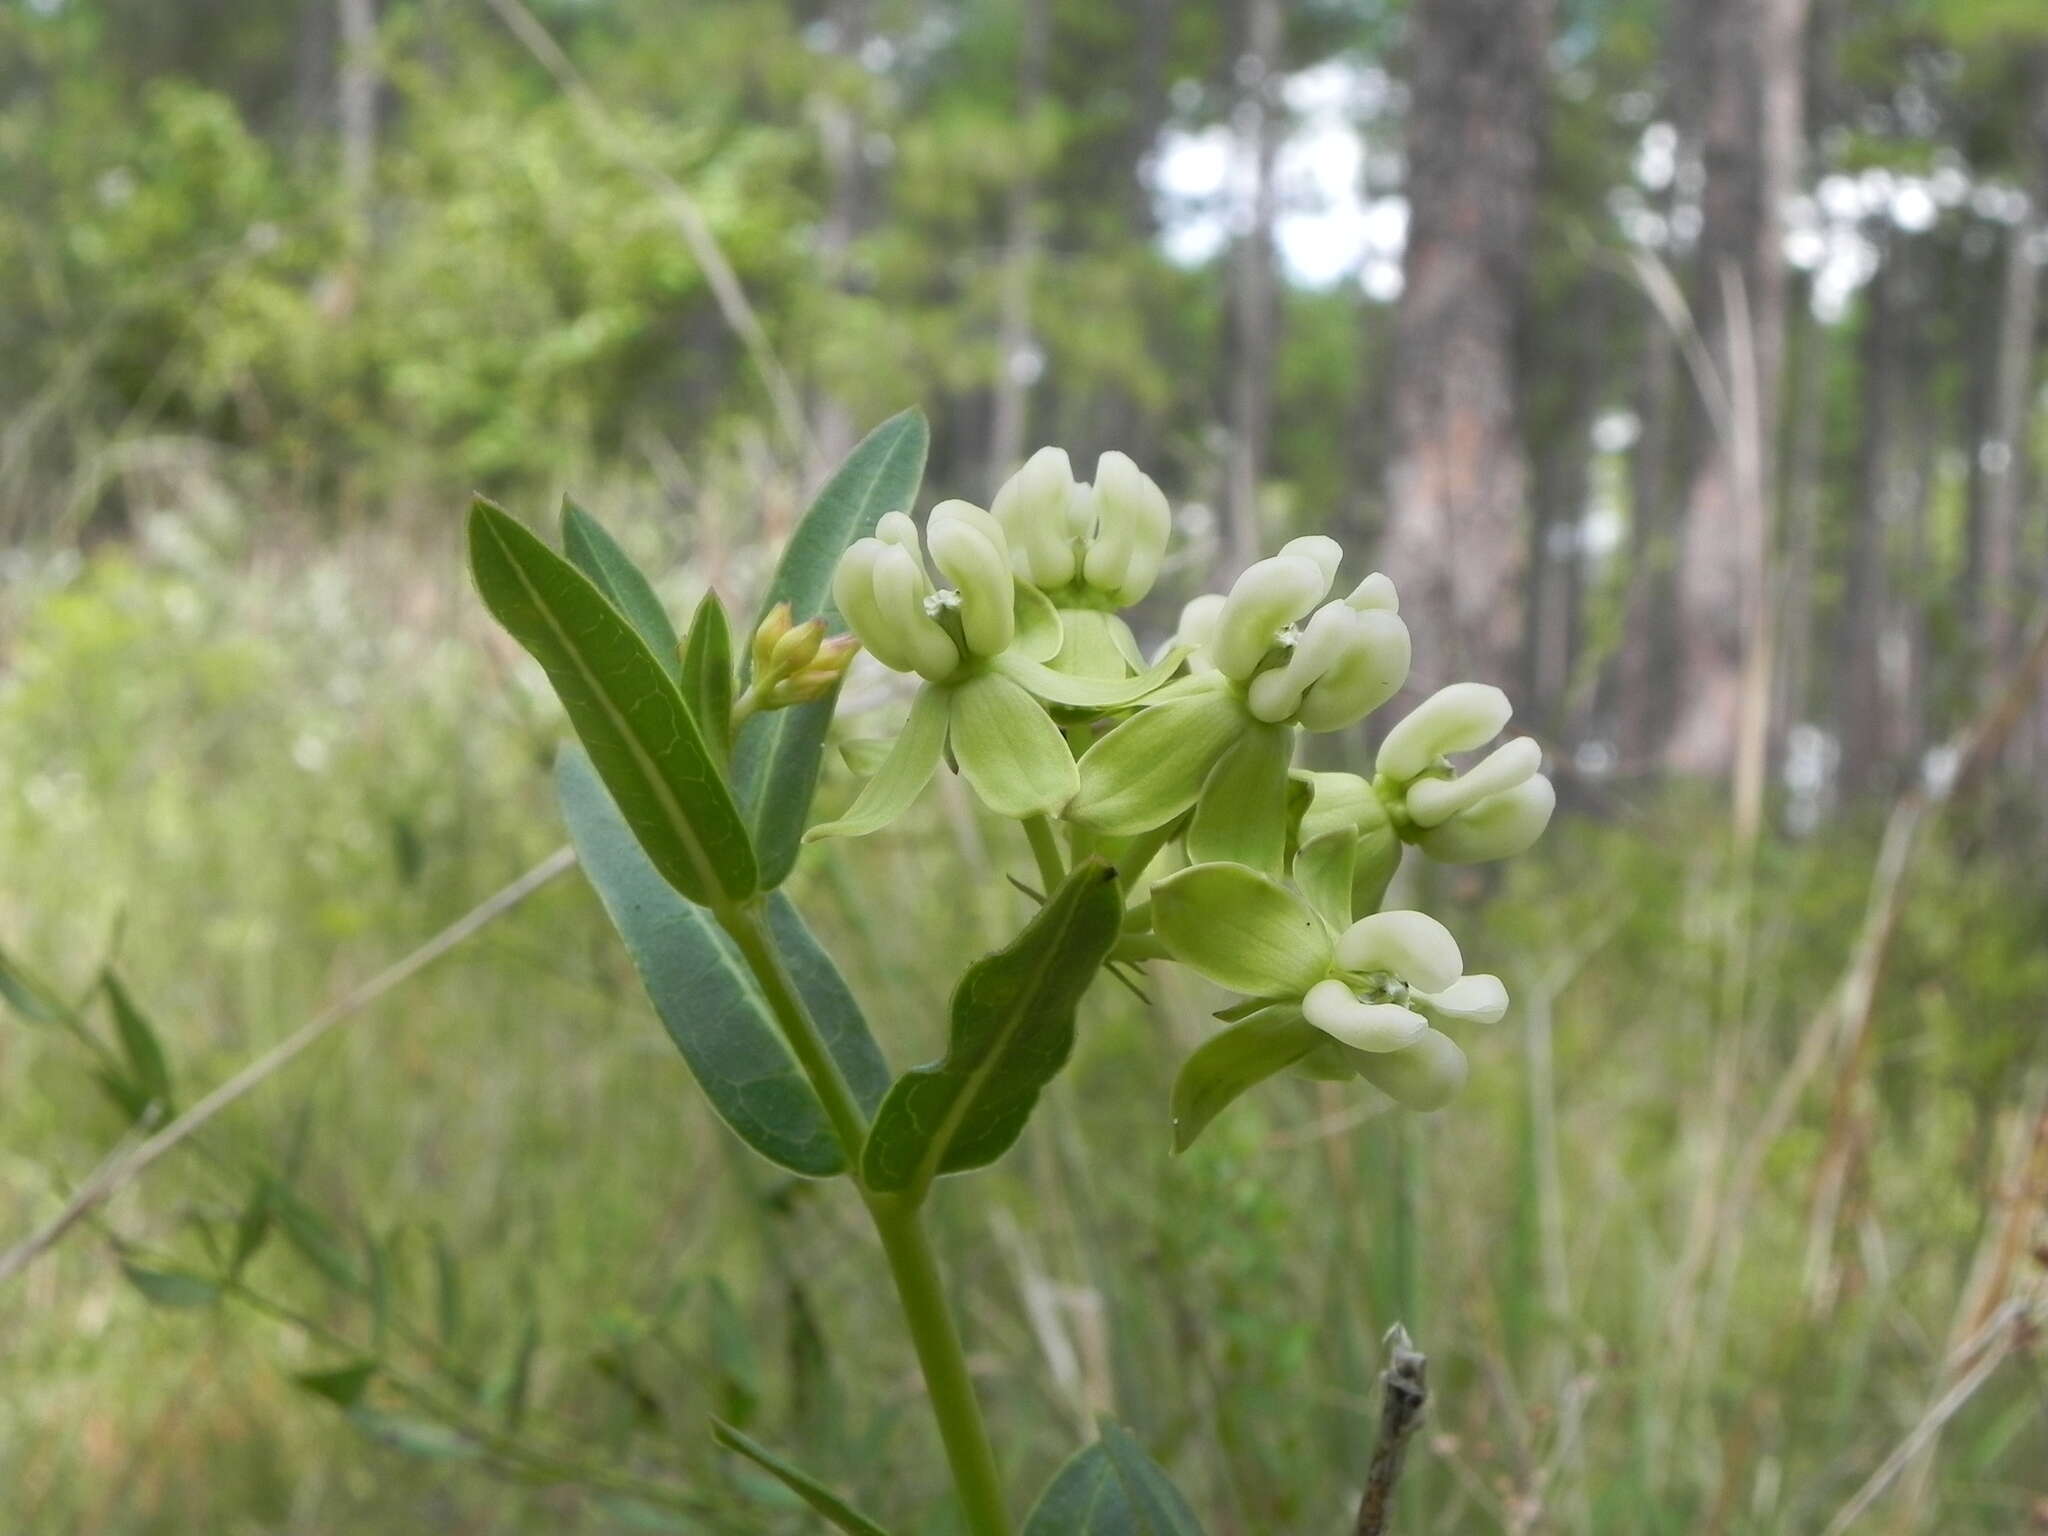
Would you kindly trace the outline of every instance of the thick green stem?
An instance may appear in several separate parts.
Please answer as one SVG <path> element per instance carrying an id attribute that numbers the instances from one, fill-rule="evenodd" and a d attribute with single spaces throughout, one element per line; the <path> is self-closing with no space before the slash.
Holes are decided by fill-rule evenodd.
<path id="1" fill-rule="evenodd" d="M 1043 814 L 1024 818 L 1023 825 L 1048 899 L 1065 878 L 1065 864 L 1049 821 Z"/>
<path id="2" fill-rule="evenodd" d="M 886 1255 L 971 1536 L 1010 1536 L 1013 1529 L 1003 1502 L 1000 1475 L 933 1252 L 917 1206 L 863 1190 L 863 1198 Z M 867 1135 L 867 1119 L 796 988 L 755 907 L 745 907 L 720 916 L 757 980 L 801 1068 L 817 1090 L 858 1187 L 861 1151 Z"/>
<path id="3" fill-rule="evenodd" d="M 885 1252 L 926 1383 L 928 1397 L 941 1434 L 960 1502 L 973 1536 L 1009 1536 L 1013 1529 L 1004 1503 L 999 1470 L 929 1238 L 917 1207 L 890 1196 L 870 1195 L 867 1204 Z"/>

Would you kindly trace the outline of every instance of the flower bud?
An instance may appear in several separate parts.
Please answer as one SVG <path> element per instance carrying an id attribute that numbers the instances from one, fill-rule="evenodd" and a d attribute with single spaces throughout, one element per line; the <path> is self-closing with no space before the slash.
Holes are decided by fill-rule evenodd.
<path id="1" fill-rule="evenodd" d="M 932 509 L 925 534 L 933 561 L 960 594 L 959 618 L 968 650 L 979 657 L 994 657 L 1009 647 L 1015 636 L 1014 580 L 1004 530 L 993 515 L 964 501 L 949 500 Z"/>
<path id="2" fill-rule="evenodd" d="M 1217 669 L 1237 682 L 1248 681 L 1266 655 L 1279 641 L 1282 630 L 1308 613 L 1327 592 L 1331 580 L 1321 564 L 1304 554 L 1283 554 L 1256 562 L 1237 578 L 1218 613 L 1208 649 Z"/>
<path id="3" fill-rule="evenodd" d="M 1471 768 L 1451 779 L 1420 779 L 1409 786 L 1404 799 L 1410 817 L 1418 828 L 1432 828 L 1491 796 L 1510 790 L 1535 775 L 1541 765 L 1542 751 L 1534 740 L 1523 736 L 1503 744 Z"/>
<path id="4" fill-rule="evenodd" d="M 786 630 L 770 648 L 765 665 L 759 661 L 759 633 L 756 637 L 757 670 L 759 674 L 790 676 L 805 669 L 817 654 L 824 639 L 826 626 L 823 619 L 815 617 L 802 624 Z M 788 603 L 777 606 L 787 621 Z"/>
<path id="5" fill-rule="evenodd" d="M 1474 683 L 1457 683 L 1439 690 L 1418 706 L 1389 732 L 1376 755 L 1377 772 L 1403 785 L 1427 770 L 1443 757 L 1483 745 L 1499 733 L 1512 714 L 1512 705 L 1500 688 Z"/>
<path id="6" fill-rule="evenodd" d="M 1039 449 L 997 491 L 990 510 L 1006 535 L 1008 553 L 1016 576 L 1043 590 L 1055 590 L 1070 585 L 1078 569 L 1073 534 L 1069 527 L 1070 506 L 1077 490 L 1067 452 L 1050 446 Z"/>
<path id="7" fill-rule="evenodd" d="M 1538 773 L 1510 789 L 1491 796 L 1434 827 L 1421 831 L 1415 841 L 1427 856 L 1445 864 L 1471 864 L 1512 857 L 1533 845 L 1547 826 L 1555 807 L 1555 789 L 1546 777 Z"/>
<path id="8" fill-rule="evenodd" d="M 1361 611 L 1380 611 L 1397 614 L 1399 610 L 1399 597 L 1392 579 L 1379 571 L 1367 576 L 1345 600 L 1348 606 Z"/>
<path id="9" fill-rule="evenodd" d="M 1135 603 L 1147 594 L 1158 574 L 1171 526 L 1171 513 L 1165 494 L 1127 455 L 1111 451 L 1099 457 L 1092 492 L 1095 525 L 1083 568 L 1087 584 L 1109 595 L 1120 607 Z"/>
<path id="10" fill-rule="evenodd" d="M 1407 678 L 1411 652 L 1409 633 L 1404 623 L 1392 613 L 1380 610 L 1358 612 L 1346 605 L 1344 610 L 1355 614 L 1348 644 L 1329 669 L 1308 688 L 1295 718 L 1304 728 L 1313 732 L 1338 731 L 1357 723 L 1396 694 Z"/>
<path id="11" fill-rule="evenodd" d="M 1278 552 L 1281 557 L 1306 559 L 1317 566 L 1323 574 L 1325 593 L 1334 579 L 1342 560 L 1342 548 L 1335 539 L 1322 535 L 1308 535 L 1289 540 Z"/>
<path id="12" fill-rule="evenodd" d="M 791 631 L 793 619 L 791 605 L 785 601 L 777 604 L 763 617 L 752 638 L 751 651 L 753 670 L 758 675 L 771 670 L 774 648 Z"/>
<path id="13" fill-rule="evenodd" d="M 958 668 L 959 656 L 952 640 L 924 607 L 933 590 L 916 551 L 914 526 L 901 513 L 890 513 L 878 523 L 877 536 L 856 541 L 842 557 L 834 576 L 834 601 L 856 635 L 887 667 L 941 681 Z M 911 541 L 907 548 L 902 541 L 902 526 L 910 526 Z"/>
<path id="14" fill-rule="evenodd" d="M 1184 605 L 1171 646 L 1191 648 L 1188 660 L 1189 671 L 1196 673 L 1216 671 L 1209 650 L 1226 597 L 1220 592 L 1200 595 Z"/>
<path id="15" fill-rule="evenodd" d="M 1306 1021 L 1353 1049 L 1373 1053 L 1396 1051 L 1412 1044 L 1430 1029 L 1428 1018 L 1404 1006 L 1389 1002 L 1370 1002 L 1354 996 L 1346 982 L 1328 978 L 1309 989 L 1301 1003 Z"/>

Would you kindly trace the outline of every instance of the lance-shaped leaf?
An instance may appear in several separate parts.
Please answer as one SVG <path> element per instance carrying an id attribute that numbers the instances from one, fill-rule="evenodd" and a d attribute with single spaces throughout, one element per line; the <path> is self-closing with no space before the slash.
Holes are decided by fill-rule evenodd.
<path id="1" fill-rule="evenodd" d="M 882 761 L 846 812 L 839 818 L 809 830 L 804 841 L 867 835 L 891 822 L 908 809 L 933 776 L 944 752 L 951 711 L 950 691 L 937 685 L 924 685 L 917 693 L 906 721 Z"/>
<path id="2" fill-rule="evenodd" d="M 794 623 L 822 614 L 833 633 L 845 628 L 830 598 L 832 574 L 848 544 L 871 534 L 883 513 L 914 507 L 928 449 L 929 428 L 921 412 L 912 409 L 890 418 L 864 437 L 824 487 L 791 536 L 761 608 L 763 616 L 779 602 L 789 602 Z M 814 702 L 755 715 L 744 725 L 735 744 L 733 778 L 758 857 L 761 886 L 773 889 L 785 880 L 796 860 L 815 789 L 827 730 L 836 701 L 836 690 Z"/>
<path id="3" fill-rule="evenodd" d="M 541 663 L 617 806 L 656 869 L 675 888 L 700 905 L 742 900 L 756 889 L 756 866 L 745 825 L 676 686 L 640 635 L 588 578 L 499 508 L 479 499 L 469 520 L 470 556 L 479 591 L 495 616 Z"/>
<path id="4" fill-rule="evenodd" d="M 1297 1006 L 1278 1005 L 1265 1007 L 1209 1038 L 1188 1057 L 1177 1074 L 1171 1097 L 1174 1151 L 1184 1152 L 1219 1113 L 1245 1091 L 1298 1061 L 1330 1037 L 1306 1022 Z"/>
<path id="5" fill-rule="evenodd" d="M 1041 1091 L 1065 1063 L 1073 1042 L 1075 1008 L 1116 941 L 1121 921 L 1121 901 L 1114 868 L 1091 859 L 1076 868 L 1011 945 L 971 965 L 953 993 L 949 1051 L 941 1061 L 907 1071 L 891 1088 L 875 1118 L 862 1157 L 862 1175 L 871 1189 L 921 1199 L 935 1176 L 991 1164 L 1016 1141 Z"/>
<path id="6" fill-rule="evenodd" d="M 667 612 L 645 575 L 598 521 L 565 496 L 562 521 L 564 551 L 572 563 L 598 588 L 635 629 L 672 680 L 680 681 L 679 641 Z"/>
<path id="7" fill-rule="evenodd" d="M 686 703 L 720 763 L 730 760 L 732 746 L 733 664 L 731 638 L 727 617 L 715 592 L 707 589 L 693 618 L 683 650 L 680 687 Z"/>
<path id="8" fill-rule="evenodd" d="M 824 1110 L 780 1033 L 770 1009 L 739 952 L 708 911 L 679 897 L 659 876 L 633 838 L 584 753 L 566 745 L 557 762 L 557 793 L 579 859 L 623 939 L 658 1015 L 718 1114 L 742 1140 L 771 1161 L 800 1174 L 823 1177 L 844 1171 L 845 1162 Z M 864 1108 L 878 1103 L 890 1075 L 854 1000 L 834 966 L 787 902 L 778 896 L 769 903 L 769 928 L 830 1049 Z"/>
<path id="9" fill-rule="evenodd" d="M 1202 1536 L 1199 1523 L 1176 1489 L 1127 1432 L 1107 1418 L 1099 1424 L 1102 1438 L 1070 1459 L 1055 1476 L 1027 1521 L 1023 1536 Z"/>
<path id="10" fill-rule="evenodd" d="M 772 1475 L 835 1527 L 854 1536 L 889 1536 L 881 1526 L 853 1507 L 818 1480 L 724 1421 L 713 1417 L 713 1437 L 720 1446 L 746 1458 Z"/>
<path id="11" fill-rule="evenodd" d="M 122 1100 L 136 1119 L 154 1109 L 159 1118 L 168 1118 L 172 1108 L 172 1092 L 168 1061 L 155 1029 L 111 968 L 102 973 L 102 986 L 109 1006 L 127 1073 L 119 1080 L 103 1077 L 103 1083 Z"/>

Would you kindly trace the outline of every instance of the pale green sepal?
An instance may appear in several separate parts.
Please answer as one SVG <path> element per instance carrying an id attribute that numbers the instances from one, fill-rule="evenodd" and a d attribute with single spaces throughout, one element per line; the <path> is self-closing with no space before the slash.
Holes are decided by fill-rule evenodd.
<path id="1" fill-rule="evenodd" d="M 876 831 L 904 813 L 936 772 L 944 748 L 950 702 L 947 689 L 928 686 L 919 689 L 902 731 L 881 767 L 863 788 L 851 807 L 838 820 L 815 826 L 804 834 L 805 843 L 832 837 L 864 836 Z"/>
<path id="2" fill-rule="evenodd" d="M 1179 961 L 1224 987 L 1254 996 L 1299 997 L 1327 974 L 1332 958 L 1332 936 L 1320 917 L 1303 899 L 1272 878 L 1235 863 L 1197 864 L 1155 884 L 1152 897 L 1155 931 Z"/>
<path id="3" fill-rule="evenodd" d="M 1186 650 L 1176 647 L 1168 650 L 1157 662 L 1134 678 L 1101 678 L 1074 676 L 1025 659 L 1012 650 L 991 663 L 997 670 L 1049 704 L 1099 710 L 1124 709 L 1143 700 L 1171 679 L 1186 657 Z"/>
<path id="4" fill-rule="evenodd" d="M 1360 836 L 1357 842 L 1352 889 L 1351 911 L 1354 918 L 1377 912 L 1402 861 L 1404 845 L 1389 824 Z"/>
<path id="5" fill-rule="evenodd" d="M 951 691 L 951 746 L 960 771 L 981 801 L 998 814 L 1014 819 L 1057 813 L 1072 798 L 1079 784 L 1074 759 L 1056 724 L 1024 689 L 1004 676 L 988 673 L 956 686 Z"/>
<path id="6" fill-rule="evenodd" d="M 1293 1075 L 1315 1081 L 1334 1082 L 1354 1082 L 1359 1074 L 1355 1059 L 1355 1053 L 1331 1037 L 1323 1034 L 1317 1046 L 1292 1064 Z"/>
<path id="7" fill-rule="evenodd" d="M 1126 623 L 1115 614 L 1093 609 L 1069 609 L 1062 613 L 1063 645 L 1050 664 L 1054 670 L 1071 675 L 1120 681 L 1147 668 Z"/>
<path id="8" fill-rule="evenodd" d="M 1079 791 L 1067 811 L 1068 817 L 1109 836 L 1129 836 L 1161 826 L 1191 807 L 1216 760 L 1250 724 L 1240 701 L 1226 689 L 1212 687 L 1168 703 L 1151 706 L 1122 723 L 1088 749 L 1079 762 Z"/>
<path id="9" fill-rule="evenodd" d="M 1220 1111 L 1253 1086 L 1305 1058 L 1328 1038 L 1304 1020 L 1298 1006 L 1268 1006 L 1208 1039 L 1187 1058 L 1176 1077 L 1171 1096 L 1174 1152 L 1184 1152 Z"/>
<path id="10" fill-rule="evenodd" d="M 1346 830 L 1339 829 L 1312 839 L 1298 850 L 1293 865 L 1293 882 L 1333 931 L 1341 931 L 1353 920 L 1354 884 L 1361 841 Z"/>
<path id="11" fill-rule="evenodd" d="M 1060 653 L 1065 642 L 1065 632 L 1061 614 L 1052 601 L 1036 588 L 1019 581 L 1014 590 L 1015 635 L 1011 647 L 1012 653 L 1032 662 L 1049 663 Z"/>
<path id="12" fill-rule="evenodd" d="M 1283 875 L 1289 820 L 1288 772 L 1296 734 L 1291 726 L 1260 723 L 1249 726 L 1224 752 L 1204 781 L 1186 836 L 1187 853 L 1192 863 L 1221 862 L 1238 863 L 1277 878 Z"/>

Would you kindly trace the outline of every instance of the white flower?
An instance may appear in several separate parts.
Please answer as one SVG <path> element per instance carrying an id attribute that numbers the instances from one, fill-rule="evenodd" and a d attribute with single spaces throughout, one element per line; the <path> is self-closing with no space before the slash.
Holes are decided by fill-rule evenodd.
<path id="1" fill-rule="evenodd" d="M 1532 738 L 1511 739 L 1460 774 L 1453 771 L 1447 757 L 1484 746 L 1502 731 L 1513 710 L 1501 689 L 1474 683 L 1459 683 L 1439 690 L 1390 731 L 1375 760 L 1381 791 L 1404 810 L 1413 840 L 1430 856 L 1447 863 L 1469 863 L 1504 858 L 1525 850 L 1541 835 L 1555 807 L 1555 789 L 1541 773 L 1542 751 Z"/>
<path id="2" fill-rule="evenodd" d="M 1136 602 L 1148 593 L 1159 572 L 1172 522 L 1166 495 L 1124 453 L 1108 451 L 1099 458 L 1093 484 L 1076 482 L 1065 450 L 1047 446 L 1037 451 L 997 492 L 990 510 L 1006 532 L 1014 574 L 1044 592 L 1055 593 L 1079 584 L 1121 608 Z"/>
<path id="3" fill-rule="evenodd" d="M 833 577 L 834 602 L 867 649 L 888 667 L 942 682 L 958 672 L 966 657 L 994 657 L 1008 647 L 1015 633 L 1013 586 L 1004 532 L 991 514 L 961 501 L 948 501 L 933 509 L 926 535 L 933 560 L 952 587 L 936 589 L 922 559 L 916 526 L 902 511 L 882 516 L 873 537 L 860 539 L 847 549 Z"/>

